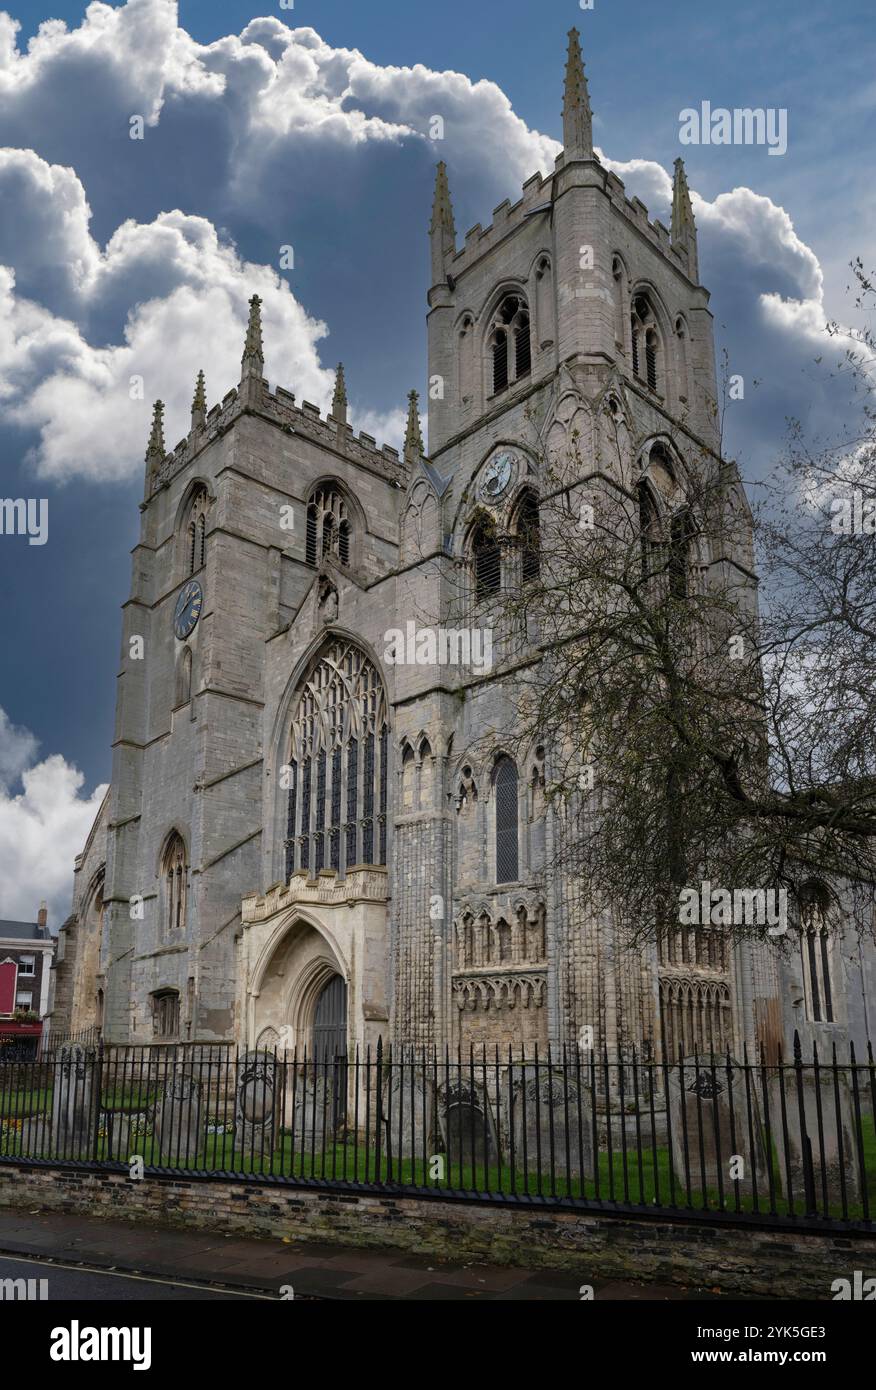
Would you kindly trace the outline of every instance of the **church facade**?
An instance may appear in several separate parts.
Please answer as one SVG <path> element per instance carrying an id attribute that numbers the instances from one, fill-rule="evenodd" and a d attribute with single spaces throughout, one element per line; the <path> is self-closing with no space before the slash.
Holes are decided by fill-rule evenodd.
<path id="1" fill-rule="evenodd" d="M 565 82 L 564 147 L 550 176 L 533 175 L 514 204 L 504 202 L 458 246 L 446 170 L 439 164 L 430 231 L 428 454 L 412 392 L 403 454 L 350 429 L 342 369 L 329 415 L 266 382 L 259 300 L 252 299 L 239 386 L 210 408 L 199 376 L 188 437 L 168 453 L 157 403 L 147 454 L 141 528 L 124 612 L 111 789 L 76 867 L 73 913 L 61 932 L 52 1027 L 58 1032 L 99 1026 L 112 1043 L 201 1042 L 353 1052 L 382 1040 L 443 1049 L 573 1046 L 588 1027 L 600 1047 L 777 1048 L 797 1027 L 861 1032 L 871 962 L 833 939 L 780 957 L 769 946 L 694 938 L 660 949 L 625 951 L 623 923 L 592 913 L 556 864 L 557 817 L 546 798 L 546 749 L 511 747 L 519 687 L 501 663 L 405 659 L 394 634 L 460 625 L 460 593 L 496 599 L 524 584 L 533 564 L 543 460 L 550 458 L 573 490 L 608 468 L 609 436 L 623 440 L 616 481 L 631 493 L 645 483 L 666 518 L 683 502 L 676 479 L 720 455 L 712 316 L 699 278 L 696 230 L 682 162 L 676 163 L 671 229 L 663 228 L 594 155 L 588 91 L 576 31 L 571 31 Z M 750 543 L 710 555 L 703 571 L 736 572 L 754 592 Z M 496 534 L 526 543 L 495 545 Z"/>

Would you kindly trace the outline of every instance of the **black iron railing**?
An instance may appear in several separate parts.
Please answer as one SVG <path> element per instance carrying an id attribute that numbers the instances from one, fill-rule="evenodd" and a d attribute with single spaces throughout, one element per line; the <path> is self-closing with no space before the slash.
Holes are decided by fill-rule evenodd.
<path id="1" fill-rule="evenodd" d="M 69 1043 L 40 1061 L 0 1063 L 0 1161 L 60 1161 L 78 1164 L 140 1165 L 142 1169 L 375 1189 L 508 1201 L 674 1212 L 705 1218 L 869 1227 L 876 1204 L 876 1067 L 869 1043 L 862 1061 L 851 1047 L 847 1058 L 804 1057 L 797 1038 L 792 1059 L 770 1063 L 714 1054 L 672 1058 L 636 1048 L 621 1057 L 584 1049 L 513 1054 L 470 1049 L 467 1054 L 384 1047 L 331 1057 L 261 1051 L 238 1054 L 224 1046 L 122 1047 Z"/>

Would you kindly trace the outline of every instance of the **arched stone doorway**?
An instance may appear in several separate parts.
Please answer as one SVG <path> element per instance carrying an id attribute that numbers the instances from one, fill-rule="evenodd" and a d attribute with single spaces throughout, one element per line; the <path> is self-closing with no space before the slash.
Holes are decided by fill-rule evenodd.
<path id="1" fill-rule="evenodd" d="M 300 918 L 291 922 L 278 939 L 254 981 L 252 1022 L 249 1032 L 251 1043 L 269 1047 L 310 1059 L 331 1060 L 338 1056 L 346 1056 L 348 1049 L 348 1012 L 347 985 L 343 967 L 327 938 L 312 922 Z"/>

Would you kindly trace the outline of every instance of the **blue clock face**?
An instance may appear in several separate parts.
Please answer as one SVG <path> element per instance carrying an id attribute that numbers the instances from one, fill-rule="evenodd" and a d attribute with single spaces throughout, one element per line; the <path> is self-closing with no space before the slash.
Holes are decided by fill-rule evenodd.
<path id="1" fill-rule="evenodd" d="M 509 452 L 498 452 L 488 463 L 484 471 L 481 484 L 481 496 L 488 501 L 496 499 L 506 491 L 515 471 L 516 463 L 515 456 Z"/>
<path id="2" fill-rule="evenodd" d="M 196 580 L 190 580 L 185 585 L 179 595 L 174 612 L 173 629 L 177 638 L 183 640 L 191 634 L 199 618 L 203 602 L 203 593 L 200 583 Z"/>

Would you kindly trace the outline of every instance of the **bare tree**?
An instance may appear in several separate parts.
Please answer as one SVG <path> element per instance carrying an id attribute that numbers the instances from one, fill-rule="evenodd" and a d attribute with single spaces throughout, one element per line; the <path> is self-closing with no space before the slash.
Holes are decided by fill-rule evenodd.
<path id="1" fill-rule="evenodd" d="M 538 504 L 510 536 L 483 532 L 517 582 L 497 597 L 466 562 L 465 610 L 496 629 L 496 650 L 520 694 L 516 738 L 521 748 L 539 743 L 547 749 L 548 797 L 558 812 L 557 858 L 594 902 L 612 903 L 636 933 L 653 937 L 677 920 L 680 890 L 705 880 L 728 889 L 786 888 L 791 903 L 805 899 L 816 879 L 835 895 L 856 883 L 860 926 L 871 924 L 876 826 L 876 447 L 872 407 L 872 340 L 863 332 L 859 352 L 847 353 L 843 363 L 859 403 L 860 431 L 824 448 L 807 448 L 800 427 L 792 430 L 787 451 L 750 510 L 735 466 L 702 449 L 692 455 L 689 438 L 662 442 L 642 471 L 624 450 L 613 403 L 607 427 L 615 458 L 540 456 Z M 873 286 L 857 266 L 862 303 L 872 302 Z"/>

